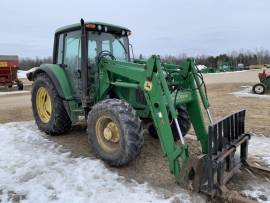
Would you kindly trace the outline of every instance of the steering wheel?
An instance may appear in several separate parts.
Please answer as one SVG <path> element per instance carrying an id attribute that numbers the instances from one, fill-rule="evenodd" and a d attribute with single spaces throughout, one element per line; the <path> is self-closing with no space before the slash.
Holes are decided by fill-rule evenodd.
<path id="1" fill-rule="evenodd" d="M 116 59 L 110 51 L 106 50 L 102 51 L 97 55 L 97 59 L 98 65 L 100 63 L 101 59 L 108 56 L 109 57 L 113 60 L 117 60 Z"/>

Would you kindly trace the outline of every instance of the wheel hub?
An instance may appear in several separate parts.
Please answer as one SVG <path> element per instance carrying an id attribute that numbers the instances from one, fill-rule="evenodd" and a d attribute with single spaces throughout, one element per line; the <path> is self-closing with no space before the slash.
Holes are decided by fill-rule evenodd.
<path id="1" fill-rule="evenodd" d="M 104 130 L 104 136 L 106 140 L 110 141 L 115 143 L 119 141 L 120 137 L 119 131 L 118 128 L 114 122 L 112 122 L 108 123 L 108 124 Z"/>
<path id="2" fill-rule="evenodd" d="M 254 89 L 256 89 L 256 92 L 261 93 L 263 92 L 263 87 L 259 86 L 258 86 Z"/>
<path id="3" fill-rule="evenodd" d="M 110 118 L 106 116 L 102 116 L 97 120 L 96 125 L 96 133 L 97 139 L 100 145 L 104 150 L 108 152 L 112 152 L 116 151 L 119 147 L 120 139 L 121 136 L 120 129 L 115 121 Z"/>
<path id="4" fill-rule="evenodd" d="M 104 130 L 104 136 L 106 140 L 110 140 L 112 137 L 112 132 L 110 128 L 106 127 Z"/>

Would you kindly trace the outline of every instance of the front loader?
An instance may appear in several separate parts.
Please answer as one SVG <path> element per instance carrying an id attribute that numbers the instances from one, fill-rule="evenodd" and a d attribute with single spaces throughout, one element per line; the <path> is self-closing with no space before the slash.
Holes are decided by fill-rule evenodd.
<path id="1" fill-rule="evenodd" d="M 82 19 L 81 23 L 61 28 L 56 31 L 53 56 L 53 64 L 43 64 L 33 72 L 28 74 L 28 79 L 34 81 L 32 91 L 32 106 L 35 119 L 39 129 L 51 135 L 58 135 L 66 132 L 83 117 L 87 123 L 88 140 L 96 155 L 110 165 L 115 166 L 122 166 L 127 164 L 139 155 L 143 146 L 143 126 L 148 126 L 150 132 L 158 136 L 164 156 L 167 158 L 170 171 L 182 185 L 199 192 L 203 192 L 212 196 L 221 195 L 226 189 L 225 184 L 247 159 L 247 152 L 250 135 L 245 132 L 245 110 L 232 114 L 217 122 L 213 122 L 209 109 L 205 84 L 203 78 L 192 59 L 188 59 L 181 64 L 177 65 L 162 63 L 159 56 L 153 55 L 147 60 L 132 60 L 130 55 L 131 51 L 128 36 L 132 33 L 127 28 L 96 22 L 85 23 Z M 184 137 L 192 123 L 197 139 L 200 144 L 199 154 L 192 154 Z M 206 110 L 210 124 L 207 128 L 203 116 L 202 109 Z"/>

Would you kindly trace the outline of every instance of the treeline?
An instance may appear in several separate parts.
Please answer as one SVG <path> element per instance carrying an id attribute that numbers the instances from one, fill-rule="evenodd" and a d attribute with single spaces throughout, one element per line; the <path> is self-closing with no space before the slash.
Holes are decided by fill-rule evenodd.
<path id="1" fill-rule="evenodd" d="M 206 65 L 204 66 L 211 67 L 218 67 L 223 65 L 227 65 L 233 68 L 237 67 L 239 65 L 237 64 L 242 64 L 246 67 L 251 66 L 249 65 L 266 64 L 270 64 L 270 52 L 267 50 L 261 49 L 257 49 L 259 50 L 251 51 L 247 50 L 235 51 L 225 54 L 221 54 L 217 56 L 212 56 L 202 55 L 191 58 L 194 58 L 197 64 Z M 189 57 L 185 54 L 181 54 L 177 56 L 168 55 L 161 57 L 163 61 L 170 63 L 177 64 L 181 63 L 183 60 Z M 138 57 L 142 59 L 145 58 L 142 54 Z"/>
<path id="2" fill-rule="evenodd" d="M 239 65 L 237 64 L 242 64 L 246 67 L 251 66 L 249 65 L 266 64 L 270 64 L 270 53 L 268 50 L 262 49 L 258 49 L 254 51 L 245 50 L 237 51 L 233 51 L 229 53 L 225 54 L 221 54 L 217 56 L 210 56 L 202 55 L 191 58 L 194 58 L 197 64 L 206 65 L 204 66 L 211 67 L 218 67 L 223 65 L 227 65 L 233 68 L 237 67 Z M 43 63 L 52 63 L 52 59 L 51 57 L 48 57 L 44 58 L 34 58 L 36 59 L 28 58 L 21 58 L 19 62 L 20 64 L 20 68 L 26 70 L 30 69 L 31 68 L 36 67 Z M 185 54 L 179 54 L 178 56 L 168 55 L 161 57 L 163 61 L 170 63 L 177 64 L 181 63 L 184 59 L 188 58 L 189 56 Z M 148 58 L 140 54 L 139 58 L 142 59 Z"/>
<path id="3" fill-rule="evenodd" d="M 201 64 L 205 65 L 209 67 L 216 67 L 224 65 L 228 65 L 232 67 L 236 67 L 239 65 L 237 64 L 242 64 L 246 67 L 251 65 L 264 64 L 269 64 L 270 62 L 270 54 L 268 50 L 260 49 L 261 50 L 251 51 L 239 51 L 241 52 L 234 51 L 230 53 L 226 54 L 222 54 L 217 56 L 200 56 L 196 57 L 196 60 L 197 64 Z"/>
<path id="4" fill-rule="evenodd" d="M 50 57 L 47 57 L 43 58 L 34 58 L 36 59 L 30 58 L 20 58 L 19 61 L 19 65 L 20 69 L 24 70 L 28 70 L 34 67 L 37 67 L 44 63 L 52 63 L 52 58 Z"/>

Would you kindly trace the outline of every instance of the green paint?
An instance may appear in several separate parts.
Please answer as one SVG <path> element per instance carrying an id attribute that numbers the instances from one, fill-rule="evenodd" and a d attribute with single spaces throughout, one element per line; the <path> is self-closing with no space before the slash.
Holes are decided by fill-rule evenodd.
<path id="1" fill-rule="evenodd" d="M 48 69 L 53 72 L 54 75 L 57 79 L 59 84 L 60 84 L 62 91 L 64 95 L 65 100 L 72 100 L 73 98 L 73 97 L 69 80 L 65 72 L 64 68 L 62 68 L 58 65 L 54 64 L 43 64 L 40 66 L 40 70 L 44 70 Z"/>
<path id="2" fill-rule="evenodd" d="M 78 121 L 78 117 L 79 115 L 83 115 L 83 112 L 77 101 L 74 98 L 72 94 L 71 87 L 69 80 L 65 72 L 65 70 L 58 65 L 54 64 L 42 64 L 37 71 L 42 71 L 46 72 L 48 71 L 52 72 L 59 84 L 62 91 L 64 97 L 63 100 L 67 102 L 68 106 L 68 108 L 67 110 L 69 115 L 72 122 L 72 123 L 76 123 Z"/>

